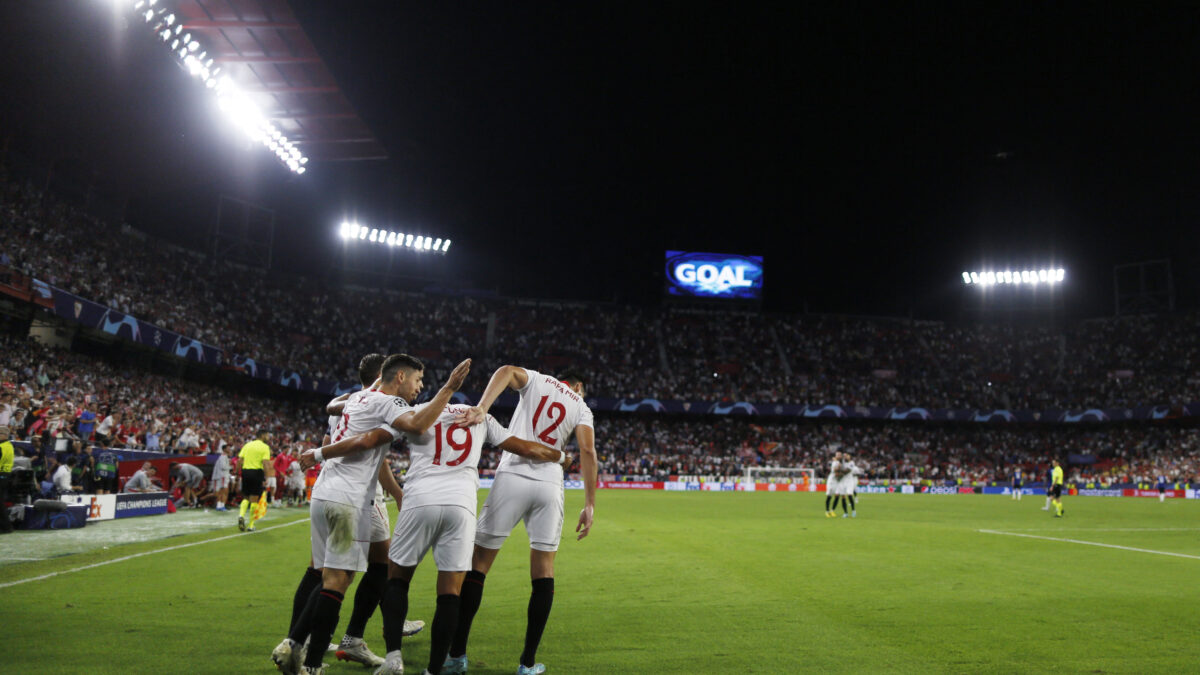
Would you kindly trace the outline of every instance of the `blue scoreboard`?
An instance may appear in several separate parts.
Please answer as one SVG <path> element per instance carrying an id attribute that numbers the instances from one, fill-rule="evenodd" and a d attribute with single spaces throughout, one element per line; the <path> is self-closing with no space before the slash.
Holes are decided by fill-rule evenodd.
<path id="1" fill-rule="evenodd" d="M 680 297 L 715 298 L 746 300 L 761 300 L 763 281 L 763 260 L 762 256 L 676 251 L 666 251 L 666 290 L 669 295 Z"/>

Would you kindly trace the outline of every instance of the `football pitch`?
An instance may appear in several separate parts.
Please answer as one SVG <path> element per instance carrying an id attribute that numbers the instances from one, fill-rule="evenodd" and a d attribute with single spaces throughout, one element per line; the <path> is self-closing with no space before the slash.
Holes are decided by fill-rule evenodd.
<path id="1" fill-rule="evenodd" d="M 593 534 L 580 543 L 565 535 L 558 557 L 555 604 L 538 656 L 551 673 L 889 672 L 1006 673 L 1045 672 L 1116 673 L 1190 672 L 1200 658 L 1194 625 L 1200 574 L 1200 504 L 1184 500 L 1066 498 L 1066 518 L 1056 519 L 1040 509 L 1045 499 L 960 495 L 865 495 L 857 519 L 825 519 L 820 493 L 665 492 L 601 491 Z M 309 558 L 306 512 L 279 510 L 253 534 L 236 535 L 235 517 L 210 513 L 230 527 L 0 566 L 0 619 L 6 638 L 0 673 L 273 673 L 269 653 L 288 627 L 293 590 Z M 529 589 L 527 539 L 520 528 L 502 551 L 488 578 L 469 653 L 471 673 L 515 673 L 522 642 Z M 435 601 L 433 561 L 427 557 L 412 584 L 409 619 L 431 620 Z M 418 674 L 428 657 L 428 632 L 404 641 L 407 670 Z M 124 533 L 176 515 L 88 525 Z M 385 652 L 378 612 L 367 628 L 366 639 L 376 653 Z M 567 492 L 567 529 L 572 529 L 583 495 Z M 330 658 L 330 674 L 371 672 Z M 40 532 L 9 536 L 70 537 L 73 532 Z M 350 616 L 350 590 L 337 637 Z"/>

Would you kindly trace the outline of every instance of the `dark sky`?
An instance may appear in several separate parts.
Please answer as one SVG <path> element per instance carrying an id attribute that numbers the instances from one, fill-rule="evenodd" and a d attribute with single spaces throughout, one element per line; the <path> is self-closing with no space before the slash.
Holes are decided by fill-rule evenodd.
<path id="1" fill-rule="evenodd" d="M 1065 304 L 1073 314 L 1111 314 L 1113 264 L 1169 256 L 1181 304 L 1195 307 L 1200 213 L 1200 11 L 1147 5 L 1060 7 L 1007 3 L 933 11 L 856 3 L 705 6 L 699 3 L 418 3 L 291 1 L 292 6 L 348 98 L 393 155 L 388 163 L 316 165 L 303 177 L 290 176 L 263 151 L 248 156 L 205 106 L 203 98 L 143 31 L 123 29 L 105 0 L 0 3 L 0 50 L 5 96 L 0 111 L 11 149 L 31 156 L 72 154 L 59 172 L 92 175 L 138 226 L 199 242 L 222 190 L 278 209 L 279 267 L 324 271 L 341 246 L 332 233 L 345 212 L 404 231 L 406 225 L 451 235 L 456 245 L 435 263 L 448 278 L 522 295 L 658 302 L 664 248 L 765 254 L 767 308 L 942 316 L 962 307 L 959 275 L 965 268 L 1063 266 L 1069 271 Z"/>

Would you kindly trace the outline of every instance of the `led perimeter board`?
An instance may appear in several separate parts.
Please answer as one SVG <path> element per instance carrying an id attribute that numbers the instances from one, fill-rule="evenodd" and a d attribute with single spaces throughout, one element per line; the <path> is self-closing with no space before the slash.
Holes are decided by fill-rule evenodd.
<path id="1" fill-rule="evenodd" d="M 758 301 L 762 299 L 763 275 L 763 256 L 677 251 L 668 250 L 666 254 L 666 266 L 665 273 L 667 294 L 674 297 L 730 299 Z"/>

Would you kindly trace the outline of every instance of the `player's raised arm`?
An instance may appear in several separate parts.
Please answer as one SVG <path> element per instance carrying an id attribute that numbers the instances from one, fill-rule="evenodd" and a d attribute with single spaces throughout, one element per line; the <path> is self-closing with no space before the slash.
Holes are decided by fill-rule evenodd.
<path id="1" fill-rule="evenodd" d="M 501 449 L 532 460 L 550 462 L 568 465 L 572 458 L 566 453 L 535 442 L 527 441 L 515 436 L 510 436 L 497 446 Z"/>
<path id="2" fill-rule="evenodd" d="M 374 448 L 393 440 L 392 434 L 382 428 L 377 428 L 320 448 L 307 450 L 300 454 L 299 460 L 302 468 L 307 469 L 326 460 L 356 453 Z"/>
<path id="3" fill-rule="evenodd" d="M 588 535 L 593 522 L 595 502 L 596 485 L 598 476 L 598 460 L 595 448 L 594 429 L 590 426 L 580 424 L 575 431 L 576 441 L 580 451 L 580 461 L 585 493 L 585 506 L 581 511 L 576 531 L 578 535 L 577 540 L 580 540 Z"/>
<path id="4" fill-rule="evenodd" d="M 444 410 L 453 395 L 462 385 L 469 371 L 472 360 L 468 358 L 457 365 L 450 375 L 446 383 L 432 400 L 419 411 L 408 410 L 391 421 L 391 426 L 398 430 L 418 435 L 423 434 L 431 427 Z"/>
<path id="5" fill-rule="evenodd" d="M 336 416 L 340 416 L 343 412 L 346 403 L 351 393 L 343 394 L 331 400 L 327 405 L 325 409 L 327 415 Z"/>
<path id="6" fill-rule="evenodd" d="M 528 376 L 524 368 L 512 365 L 503 365 L 495 371 L 483 393 L 477 406 L 469 409 L 456 420 L 456 424 L 460 426 L 467 426 L 480 423 L 485 419 L 491 406 L 502 392 L 508 388 L 519 390 L 525 387 L 528 382 Z"/>

